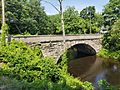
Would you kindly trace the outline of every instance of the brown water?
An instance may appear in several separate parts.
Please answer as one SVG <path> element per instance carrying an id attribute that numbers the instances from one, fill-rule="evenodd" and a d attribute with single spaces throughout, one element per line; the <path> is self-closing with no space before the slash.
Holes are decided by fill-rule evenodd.
<path id="1" fill-rule="evenodd" d="M 120 65 L 116 62 L 112 62 L 109 60 L 108 62 L 108 60 L 105 62 L 106 61 L 101 58 L 96 58 L 96 56 L 87 56 L 89 57 L 78 58 L 80 59 L 71 60 L 68 65 L 68 70 L 70 73 L 71 74 L 76 77 L 78 77 L 83 81 L 88 81 L 92 83 L 93 85 L 93 86 L 97 87 L 97 81 L 100 80 L 106 80 L 111 84 L 116 86 L 120 88 Z"/>

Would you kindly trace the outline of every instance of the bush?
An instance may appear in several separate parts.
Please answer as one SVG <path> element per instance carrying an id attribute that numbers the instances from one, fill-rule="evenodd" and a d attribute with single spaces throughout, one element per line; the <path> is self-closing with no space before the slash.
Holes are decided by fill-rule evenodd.
<path id="1" fill-rule="evenodd" d="M 98 80 L 99 90 L 119 90 L 114 86 L 110 85 L 106 80 L 100 80 L 99 82 Z"/>
<path id="2" fill-rule="evenodd" d="M 110 51 L 106 49 L 102 48 L 98 54 L 98 56 L 110 59 L 119 60 L 120 60 L 120 50 L 116 51 Z"/>
<path id="3" fill-rule="evenodd" d="M 5 72 L 4 74 L 9 75 L 11 76 L 9 77 L 15 77 L 19 80 L 24 80 L 22 79 L 29 81 L 27 82 L 31 82 L 33 81 L 37 78 L 42 79 L 51 79 L 51 77 L 57 73 L 58 73 L 57 67 L 54 63 L 53 60 L 46 58 L 41 57 L 41 51 L 40 51 L 36 48 L 32 48 L 32 49 L 24 43 L 22 42 L 18 42 L 14 41 L 10 44 L 6 44 L 8 45 L 2 47 L 1 49 L 1 53 L 2 61 L 4 64 L 2 68 L 3 68 Z"/>
<path id="4" fill-rule="evenodd" d="M 6 23 L 2 25 L 2 32 L 1 36 L 2 36 L 1 40 L 1 44 L 4 45 L 5 45 L 6 41 L 6 36 L 8 29 L 9 28 L 7 24 Z"/>
<path id="5" fill-rule="evenodd" d="M 62 61 L 61 63 L 57 65 L 52 58 L 46 58 L 42 57 L 42 52 L 41 54 L 40 48 L 36 47 L 32 47 L 32 48 L 28 46 L 25 43 L 21 42 L 13 41 L 10 43 L 6 44 L 6 46 L 1 46 L 0 49 L 0 56 L 2 64 L 2 68 L 1 71 L 3 76 L 8 79 L 2 80 L 8 82 L 5 84 L 9 89 L 11 85 L 12 86 L 18 89 L 11 89 L 14 90 L 18 90 L 21 88 L 23 88 L 23 90 L 61 90 L 79 90 L 83 88 L 85 90 L 93 90 L 93 88 L 91 84 L 87 82 L 82 82 L 78 79 L 73 78 L 73 76 L 70 76 L 67 72 L 67 59 L 66 55 L 63 55 Z M 16 82 L 16 84 L 12 83 L 15 82 Z M 18 83 L 18 87 L 16 86 Z M 16 79 L 13 79 L 14 78 Z"/>
<path id="6" fill-rule="evenodd" d="M 103 46 L 104 48 L 109 50 L 112 51 L 116 51 L 120 50 L 120 19 L 118 19 L 114 24 L 112 27 L 112 28 L 108 33 L 104 35 L 103 40 Z"/>

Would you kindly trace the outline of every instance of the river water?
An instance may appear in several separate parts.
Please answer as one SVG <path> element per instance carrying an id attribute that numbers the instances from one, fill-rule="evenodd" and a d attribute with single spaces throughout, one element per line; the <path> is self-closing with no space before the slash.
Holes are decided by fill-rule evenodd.
<path id="1" fill-rule="evenodd" d="M 86 56 L 88 57 L 78 58 L 80 59 L 71 60 L 68 65 L 68 70 L 70 74 L 81 79 L 83 81 L 88 81 L 92 83 L 94 87 L 95 85 L 96 89 L 98 85 L 97 84 L 98 80 L 106 80 L 111 84 L 116 86 L 120 88 L 120 67 L 119 63 L 115 62 L 112 61 L 114 60 L 105 60 L 102 58 L 96 58 L 96 56 Z"/>

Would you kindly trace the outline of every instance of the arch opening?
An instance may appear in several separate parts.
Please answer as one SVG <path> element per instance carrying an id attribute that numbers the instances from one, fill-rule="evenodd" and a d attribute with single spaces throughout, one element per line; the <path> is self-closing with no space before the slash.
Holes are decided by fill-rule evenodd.
<path id="1" fill-rule="evenodd" d="M 74 59 L 80 58 L 88 56 L 92 56 L 96 55 L 96 52 L 94 48 L 87 44 L 80 43 L 82 44 L 78 44 L 74 45 L 71 47 L 67 49 L 66 55 L 69 61 L 73 60 Z M 58 60 L 57 64 L 58 63 L 60 63 L 62 59 L 62 57 L 63 53 Z"/>

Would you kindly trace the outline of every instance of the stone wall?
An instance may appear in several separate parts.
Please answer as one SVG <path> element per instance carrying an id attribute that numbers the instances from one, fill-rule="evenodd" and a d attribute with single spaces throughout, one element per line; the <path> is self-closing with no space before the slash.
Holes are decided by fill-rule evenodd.
<path id="1" fill-rule="evenodd" d="M 100 48 L 101 50 L 102 45 L 101 44 L 101 40 L 99 39 L 94 39 L 92 40 L 78 40 L 74 41 L 76 40 L 72 41 L 73 40 L 69 41 L 66 41 L 65 46 L 65 47 L 64 49 L 64 44 L 61 40 L 61 42 L 53 42 L 45 43 L 41 43 L 41 48 L 44 56 L 48 56 L 53 57 L 57 60 L 58 60 L 60 56 L 64 53 L 65 49 L 66 49 L 68 49 L 77 44 L 87 44 L 91 46 L 91 47 L 95 49 L 96 52 L 99 52 Z"/>
<path id="2" fill-rule="evenodd" d="M 57 61 L 62 54 L 63 54 L 66 49 L 68 49 L 73 46 L 77 44 L 87 44 L 91 46 L 91 47 L 95 49 L 96 52 L 98 52 L 102 46 L 101 43 L 101 39 L 102 35 L 91 35 L 87 34 L 89 35 L 69 35 L 65 37 L 66 41 L 65 45 L 63 42 L 63 37 L 59 35 L 48 35 L 32 36 L 12 36 L 10 40 L 14 39 L 18 41 L 23 41 L 31 45 L 40 45 L 42 50 L 42 52 L 45 57 L 47 56 L 54 57 Z"/>

